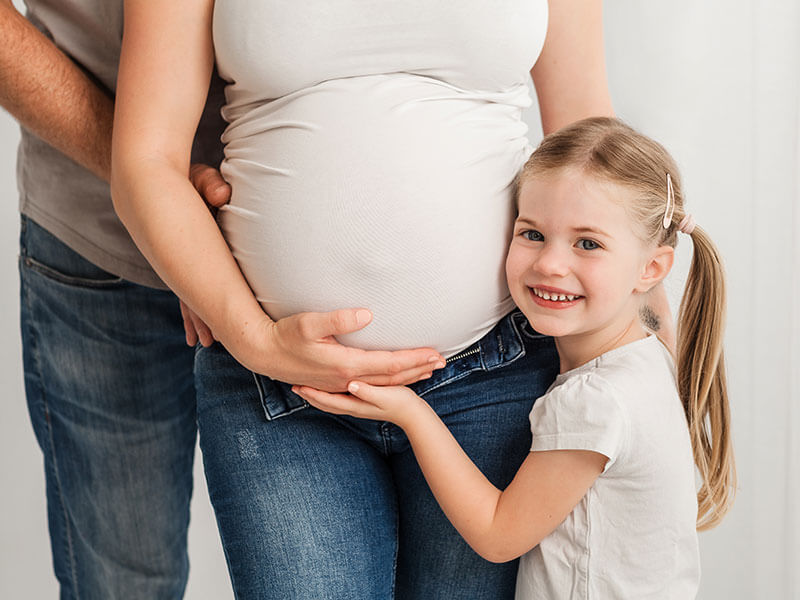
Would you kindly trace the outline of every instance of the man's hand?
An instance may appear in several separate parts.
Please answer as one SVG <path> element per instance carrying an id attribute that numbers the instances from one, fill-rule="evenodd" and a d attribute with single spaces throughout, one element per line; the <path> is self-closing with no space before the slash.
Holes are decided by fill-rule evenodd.
<path id="1" fill-rule="evenodd" d="M 217 209 L 228 203 L 231 198 L 231 190 L 230 186 L 223 178 L 219 170 L 207 165 L 198 163 L 191 165 L 189 173 L 190 180 L 195 188 L 207 204 L 212 208 Z"/>
<path id="2" fill-rule="evenodd" d="M 199 163 L 191 165 L 189 175 L 190 181 L 213 212 L 230 201 L 231 193 L 230 185 L 226 183 L 218 169 Z M 182 301 L 180 301 L 180 307 L 186 338 L 187 345 L 193 346 L 200 342 L 202 346 L 209 347 L 216 339 L 207 324 Z"/>

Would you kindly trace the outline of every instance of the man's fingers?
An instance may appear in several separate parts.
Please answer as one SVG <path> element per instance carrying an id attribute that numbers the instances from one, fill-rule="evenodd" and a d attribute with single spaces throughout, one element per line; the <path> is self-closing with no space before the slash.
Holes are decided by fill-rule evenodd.
<path id="1" fill-rule="evenodd" d="M 191 346 L 195 346 L 199 341 L 204 347 L 208 347 L 214 343 L 215 339 L 209 327 L 182 301 L 179 302 L 185 332 L 187 345 Z"/>
<path id="2" fill-rule="evenodd" d="M 201 164 L 195 164 L 190 167 L 189 177 L 193 185 L 208 204 L 216 208 L 218 208 L 226 204 L 230 201 L 231 189 L 222 177 L 220 172 L 216 169 L 207 165 Z"/>
<path id="3" fill-rule="evenodd" d="M 179 303 L 185 332 L 186 344 L 191 347 L 195 346 L 198 340 L 197 333 L 188 308 L 182 300 Z"/>
<path id="4" fill-rule="evenodd" d="M 214 343 L 215 339 L 209 327 L 198 317 L 193 313 L 191 313 L 192 320 L 200 342 L 203 347 L 209 347 Z"/>

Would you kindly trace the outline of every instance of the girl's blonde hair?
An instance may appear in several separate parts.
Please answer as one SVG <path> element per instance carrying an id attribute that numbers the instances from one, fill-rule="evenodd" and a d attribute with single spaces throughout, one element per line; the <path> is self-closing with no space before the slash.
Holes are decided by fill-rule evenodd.
<path id="1" fill-rule="evenodd" d="M 725 283 L 723 269 L 718 251 L 704 230 L 696 226 L 691 233 L 694 252 L 678 318 L 677 366 L 679 395 L 687 418 L 695 462 L 702 479 L 698 495 L 698 512 L 697 529 L 702 530 L 716 526 L 730 508 L 735 494 L 736 475 L 731 438 L 731 429 L 722 343 L 725 320 Z M 579 121 L 544 138 L 521 172 L 518 189 L 530 178 L 546 176 L 564 169 L 576 169 L 586 174 L 624 187 L 634 193 L 624 206 L 638 227 L 637 233 L 648 242 L 676 247 L 679 222 L 686 216 L 680 178 L 675 162 L 662 146 L 616 119 L 597 117 Z M 671 179 L 674 191 L 674 213 L 667 229 L 662 224 L 667 206 L 667 173 Z"/>

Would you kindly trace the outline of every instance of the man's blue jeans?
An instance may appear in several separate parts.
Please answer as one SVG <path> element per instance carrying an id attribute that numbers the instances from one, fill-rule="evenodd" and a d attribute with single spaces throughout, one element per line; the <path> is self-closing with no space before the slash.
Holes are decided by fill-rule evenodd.
<path id="1" fill-rule="evenodd" d="M 326 414 L 307 405 L 285 384 L 251 373 L 237 363 L 218 343 L 208 348 L 198 348 L 195 365 L 200 439 L 206 475 L 237 599 L 436 600 L 498 600 L 513 597 L 518 562 L 490 564 L 472 551 L 446 519 L 429 490 L 403 432 L 394 425 Z M 411 386 L 433 406 L 477 465 L 499 487 L 507 486 L 528 452 L 531 440 L 528 416 L 535 399 L 545 391 L 557 373 L 558 361 L 552 339 L 533 333 L 521 312 L 509 314 L 478 343 L 431 378 Z"/>
<path id="2" fill-rule="evenodd" d="M 55 572 L 61 586 L 61 600 L 134 600 L 177 599 L 183 596 L 188 570 L 186 543 L 196 430 L 196 410 L 193 380 L 193 351 L 185 345 L 178 303 L 173 294 L 133 284 L 95 267 L 31 220 L 23 217 L 21 229 L 21 322 L 26 393 L 33 427 L 44 456 L 49 524 Z"/>

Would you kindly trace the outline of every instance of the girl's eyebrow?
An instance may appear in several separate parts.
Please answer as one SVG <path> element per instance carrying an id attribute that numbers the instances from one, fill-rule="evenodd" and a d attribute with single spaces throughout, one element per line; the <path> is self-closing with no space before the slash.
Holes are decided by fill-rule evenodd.
<path id="1" fill-rule="evenodd" d="M 516 219 L 516 223 L 528 225 L 534 227 L 537 225 L 534 222 L 527 218 L 521 216 Z"/>
<path id="2" fill-rule="evenodd" d="M 577 233 L 585 233 L 585 232 L 597 234 L 601 236 L 608 237 L 612 237 L 604 231 L 600 229 L 594 227 L 588 226 L 584 226 L 571 229 Z"/>
<path id="3" fill-rule="evenodd" d="M 604 231 L 598 228 L 586 225 L 588 226 L 571 227 L 571 231 L 578 234 L 590 233 L 609 238 L 613 237 Z M 520 224 L 532 227 L 534 228 L 539 227 L 536 222 L 528 218 L 520 216 L 516 220 L 516 224 Z"/>

